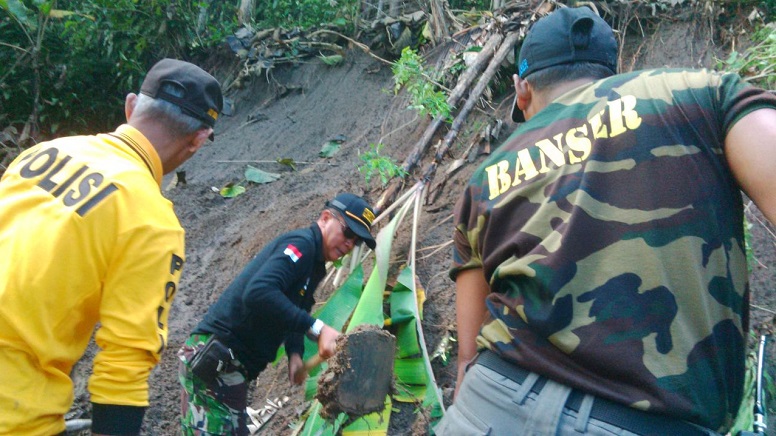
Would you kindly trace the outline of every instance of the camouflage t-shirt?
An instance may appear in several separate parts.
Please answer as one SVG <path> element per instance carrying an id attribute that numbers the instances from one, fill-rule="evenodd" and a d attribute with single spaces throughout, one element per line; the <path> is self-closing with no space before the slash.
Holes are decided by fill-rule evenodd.
<path id="1" fill-rule="evenodd" d="M 636 408 L 672 415 L 724 432 L 732 422 L 742 398 L 749 292 L 744 244 L 742 196 L 724 157 L 724 135 L 738 119 L 757 108 L 776 107 L 776 98 L 741 81 L 738 76 L 699 70 L 658 69 L 618 75 L 568 91 L 525 123 L 476 171 L 456 207 L 452 279 L 461 270 L 481 267 L 493 290 L 487 301 L 490 317 L 483 325 L 477 342 L 519 365 L 557 381 Z"/>

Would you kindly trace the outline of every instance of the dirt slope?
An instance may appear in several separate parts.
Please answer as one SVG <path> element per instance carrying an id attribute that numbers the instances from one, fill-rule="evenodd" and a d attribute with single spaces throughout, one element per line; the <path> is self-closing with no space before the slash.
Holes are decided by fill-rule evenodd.
<path id="1" fill-rule="evenodd" d="M 341 66 L 329 67 L 315 59 L 303 64 L 282 67 L 227 96 L 234 102 L 234 113 L 219 120 L 214 144 L 205 148 L 184 165 L 187 184 L 175 186 L 173 177 L 165 178 L 164 194 L 172 200 L 186 232 L 187 263 L 170 316 L 169 349 L 151 377 L 151 405 L 144 422 L 144 435 L 169 435 L 178 433 L 179 401 L 176 350 L 210 305 L 255 253 L 267 242 L 282 232 L 312 223 L 326 200 L 341 191 L 352 191 L 376 202 L 382 192 L 373 184 L 368 187 L 357 170 L 360 152 L 367 151 L 369 143 L 385 143 L 384 152 L 402 163 L 429 122 L 407 108 L 406 98 L 392 95 L 393 81 L 390 67 L 353 48 Z M 434 250 L 451 239 L 450 217 L 457 195 L 482 156 L 453 175 L 435 202 L 423 208 L 419 246 L 421 250 L 417 274 L 427 293 L 424 324 L 428 348 L 433 350 L 443 334 L 455 328 L 454 286 L 445 273 L 450 263 L 450 247 Z M 664 66 L 713 66 L 713 55 L 726 49 L 714 45 L 707 22 L 665 21 L 647 37 L 627 35 L 622 56 L 623 69 Z M 291 426 L 306 407 L 301 389 L 288 386 L 286 360 L 262 373 L 252 390 L 254 408 L 262 407 L 267 399 L 290 397 L 289 401 L 265 427 L 262 434 L 292 434 Z M 755 304 L 773 310 L 776 306 L 773 294 L 775 238 L 764 226 L 753 220 L 755 256 L 753 287 Z M 278 158 L 291 158 L 299 163 L 296 172 L 275 163 L 254 163 L 260 169 L 283 174 L 277 182 L 263 185 L 246 184 L 246 193 L 234 199 L 224 199 L 210 188 L 241 181 L 247 163 L 226 161 L 273 161 Z M 492 106 L 475 113 L 469 121 L 469 136 L 475 123 L 507 118 L 512 95 L 499 96 Z M 402 412 L 392 420 L 389 435 L 411 434 L 415 416 L 411 406 L 399 406 Z M 446 367 L 435 361 L 435 374 L 449 404 L 456 371 L 455 359 Z M 88 357 L 76 368 L 77 396 L 74 418 L 88 406 L 84 385 L 88 370 Z M 348 137 L 338 154 L 329 160 L 318 157 L 322 144 L 338 134 Z M 406 259 L 407 232 L 394 245 L 394 258 L 397 265 Z M 237 60 L 224 56 L 215 72 L 232 71 Z M 467 147 L 470 137 L 461 137 L 453 151 L 456 158 Z M 757 310 L 752 314 L 757 323 L 770 318 L 769 311 Z M 515 126 L 506 121 L 500 139 L 504 140 Z M 319 302 L 332 290 L 318 289 Z"/>

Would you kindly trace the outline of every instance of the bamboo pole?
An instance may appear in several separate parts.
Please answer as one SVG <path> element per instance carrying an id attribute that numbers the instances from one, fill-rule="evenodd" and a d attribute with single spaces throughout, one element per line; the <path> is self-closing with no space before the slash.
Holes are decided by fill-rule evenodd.
<path id="1" fill-rule="evenodd" d="M 463 124 L 471 111 L 476 105 L 488 84 L 499 68 L 500 65 L 512 50 L 515 44 L 521 37 L 521 32 L 512 32 L 507 35 L 502 44 L 488 67 L 472 90 L 466 102 L 454 120 L 440 147 L 438 148 L 433 161 L 424 171 L 422 180 L 428 181 L 432 178 L 437 167 L 443 160 L 453 142 L 457 137 Z"/>

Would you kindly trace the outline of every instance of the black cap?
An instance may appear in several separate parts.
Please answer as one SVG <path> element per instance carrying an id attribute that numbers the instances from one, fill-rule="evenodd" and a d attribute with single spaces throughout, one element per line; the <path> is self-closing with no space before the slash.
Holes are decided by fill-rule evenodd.
<path id="1" fill-rule="evenodd" d="M 547 68 L 559 65 L 578 62 L 589 62 L 602 64 L 616 74 L 618 49 L 612 29 L 605 21 L 588 7 L 568 8 L 564 7 L 556 10 L 535 23 L 529 31 L 523 42 L 517 61 L 518 74 L 520 78 L 525 78 L 532 73 Z M 512 118 L 516 123 L 525 121 L 524 114 L 516 105 L 516 99 L 512 109 Z"/>
<path id="2" fill-rule="evenodd" d="M 326 203 L 326 206 L 337 210 L 342 214 L 348 227 L 365 242 L 370 249 L 374 249 L 377 243 L 371 233 L 371 227 L 375 217 L 373 210 L 364 199 L 354 194 L 348 193 L 342 193 L 337 195 L 334 199 Z"/>
<path id="3" fill-rule="evenodd" d="M 150 97 L 165 100 L 178 106 L 187 114 L 201 121 L 211 128 L 215 126 L 216 121 L 223 107 L 223 98 L 220 84 L 215 78 L 194 64 L 173 59 L 162 59 L 149 70 L 141 86 L 141 93 Z M 165 89 L 162 85 L 167 83 L 174 85 L 172 89 Z"/>

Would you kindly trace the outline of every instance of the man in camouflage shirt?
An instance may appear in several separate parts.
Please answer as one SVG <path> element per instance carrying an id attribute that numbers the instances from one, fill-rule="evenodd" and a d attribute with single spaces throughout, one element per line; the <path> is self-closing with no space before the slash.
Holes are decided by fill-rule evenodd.
<path id="1" fill-rule="evenodd" d="M 441 435 L 460 434 L 712 434 L 728 431 L 742 402 L 749 295 L 743 228 L 742 189 L 773 223 L 776 217 L 776 97 L 747 84 L 736 75 L 699 70 L 658 69 L 616 75 L 617 45 L 610 26 L 589 8 L 562 8 L 537 21 L 522 44 L 514 80 L 517 94 L 512 119 L 526 122 L 476 171 L 456 206 L 452 278 L 456 281 L 459 351 L 456 399 L 435 431 Z"/>

